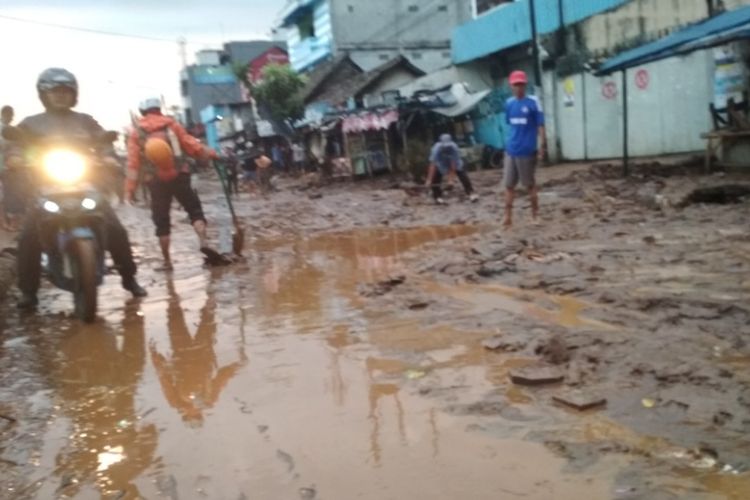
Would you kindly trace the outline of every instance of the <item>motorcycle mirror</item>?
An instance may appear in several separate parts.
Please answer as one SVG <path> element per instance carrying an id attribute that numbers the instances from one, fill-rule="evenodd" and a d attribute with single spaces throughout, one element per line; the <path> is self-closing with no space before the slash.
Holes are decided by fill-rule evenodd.
<path id="1" fill-rule="evenodd" d="M 7 126 L 3 128 L 2 133 L 3 138 L 10 141 L 19 141 L 23 140 L 24 135 L 22 131 L 18 128 L 13 126 Z"/>
<path id="2" fill-rule="evenodd" d="M 100 142 L 105 143 L 111 143 L 115 142 L 118 138 L 119 134 L 117 132 L 113 131 L 105 131 L 107 132 L 103 132 L 100 138 Z"/>

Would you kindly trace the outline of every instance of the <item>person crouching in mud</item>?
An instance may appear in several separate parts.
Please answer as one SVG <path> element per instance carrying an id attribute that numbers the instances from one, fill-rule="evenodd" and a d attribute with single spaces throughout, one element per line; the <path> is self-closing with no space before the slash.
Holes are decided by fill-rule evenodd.
<path id="1" fill-rule="evenodd" d="M 429 160 L 430 164 L 426 185 L 432 187 L 433 198 L 438 205 L 445 205 L 446 203 L 442 196 L 442 183 L 443 177 L 452 173 L 456 174 L 471 202 L 475 204 L 480 198 L 475 194 L 470 180 L 465 170 L 460 150 L 457 145 L 452 139 L 451 134 L 443 134 L 438 142 L 433 146 Z"/>
<path id="2" fill-rule="evenodd" d="M 128 139 L 128 161 L 125 191 L 126 203 L 131 204 L 138 181 L 141 168 L 145 168 L 144 179 L 150 190 L 152 217 L 156 230 L 164 260 L 163 271 L 172 271 L 173 265 L 170 254 L 170 244 L 171 224 L 170 211 L 173 198 L 177 199 L 188 215 L 199 240 L 200 250 L 206 257 L 209 263 L 218 263 L 224 260 L 222 256 L 208 244 L 206 221 L 200 199 L 191 186 L 190 168 L 182 152 L 196 159 L 217 159 L 217 154 L 212 150 L 205 147 L 172 118 L 162 114 L 160 98 L 151 98 L 143 101 L 139 107 L 142 117 L 135 125 Z"/>

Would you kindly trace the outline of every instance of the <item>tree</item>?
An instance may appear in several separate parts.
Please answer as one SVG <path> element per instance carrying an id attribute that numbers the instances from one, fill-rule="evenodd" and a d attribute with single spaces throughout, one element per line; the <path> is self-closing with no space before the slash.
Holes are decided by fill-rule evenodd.
<path id="1" fill-rule="evenodd" d="M 267 107 L 273 118 L 283 121 L 300 119 L 304 114 L 304 104 L 300 94 L 306 83 L 306 79 L 298 74 L 288 65 L 270 65 L 264 68 L 262 81 L 252 86 L 252 95 L 259 103 Z"/>
<path id="2" fill-rule="evenodd" d="M 233 65 L 233 71 L 236 77 L 247 90 L 251 90 L 252 85 L 248 78 L 249 64 L 237 63 L 236 61 Z"/>

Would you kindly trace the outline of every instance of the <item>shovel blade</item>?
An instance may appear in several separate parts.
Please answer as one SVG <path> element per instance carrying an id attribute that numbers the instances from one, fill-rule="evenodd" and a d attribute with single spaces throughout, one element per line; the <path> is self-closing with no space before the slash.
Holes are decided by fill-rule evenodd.
<path id="1" fill-rule="evenodd" d="M 242 256 L 242 252 L 244 248 L 244 232 L 241 227 L 236 227 L 232 234 L 232 243 L 233 253 L 238 256 Z"/>

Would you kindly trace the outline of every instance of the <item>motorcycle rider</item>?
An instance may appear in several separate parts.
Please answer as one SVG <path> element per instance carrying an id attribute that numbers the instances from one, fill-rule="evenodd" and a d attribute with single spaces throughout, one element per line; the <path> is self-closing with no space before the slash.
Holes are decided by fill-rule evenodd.
<path id="1" fill-rule="evenodd" d="M 138 181 L 141 177 L 141 168 L 145 169 L 143 177 L 150 190 L 152 219 L 156 227 L 156 234 L 162 251 L 164 262 L 161 271 L 171 271 L 173 267 L 170 253 L 171 233 L 171 221 L 170 214 L 173 197 L 177 199 L 189 216 L 190 222 L 198 238 L 200 250 L 212 264 L 223 262 L 224 258 L 208 244 L 207 225 L 201 202 L 196 192 L 191 185 L 191 175 L 190 168 L 183 153 L 197 159 L 218 159 L 216 152 L 206 147 L 197 139 L 193 137 L 173 118 L 162 114 L 160 98 L 147 98 L 138 105 L 142 118 L 136 122 L 128 138 L 128 160 L 125 198 L 127 203 L 131 203 Z"/>
<path id="2" fill-rule="evenodd" d="M 105 131 L 92 116 L 73 111 L 78 99 L 78 84 L 74 74 L 62 68 L 49 68 L 42 72 L 37 81 L 37 92 L 46 112 L 25 118 L 17 127 L 32 140 L 52 136 L 63 139 L 68 138 L 79 140 L 83 137 L 94 139 Z M 23 295 L 18 304 L 19 309 L 33 309 L 38 305 L 37 292 L 40 285 L 41 263 L 41 248 L 38 222 L 39 212 L 31 210 L 25 222 L 18 243 L 18 285 Z M 122 279 L 122 287 L 136 297 L 144 297 L 148 293 L 136 281 L 137 268 L 134 261 L 127 232 L 110 206 L 104 202 L 102 206 L 107 238 L 107 247 Z M 104 167 L 116 168 L 118 164 L 112 145 L 104 145 L 97 148 Z M 8 163 L 11 168 L 24 168 L 24 156 L 27 152 L 18 144 L 14 144 L 9 155 Z"/>

